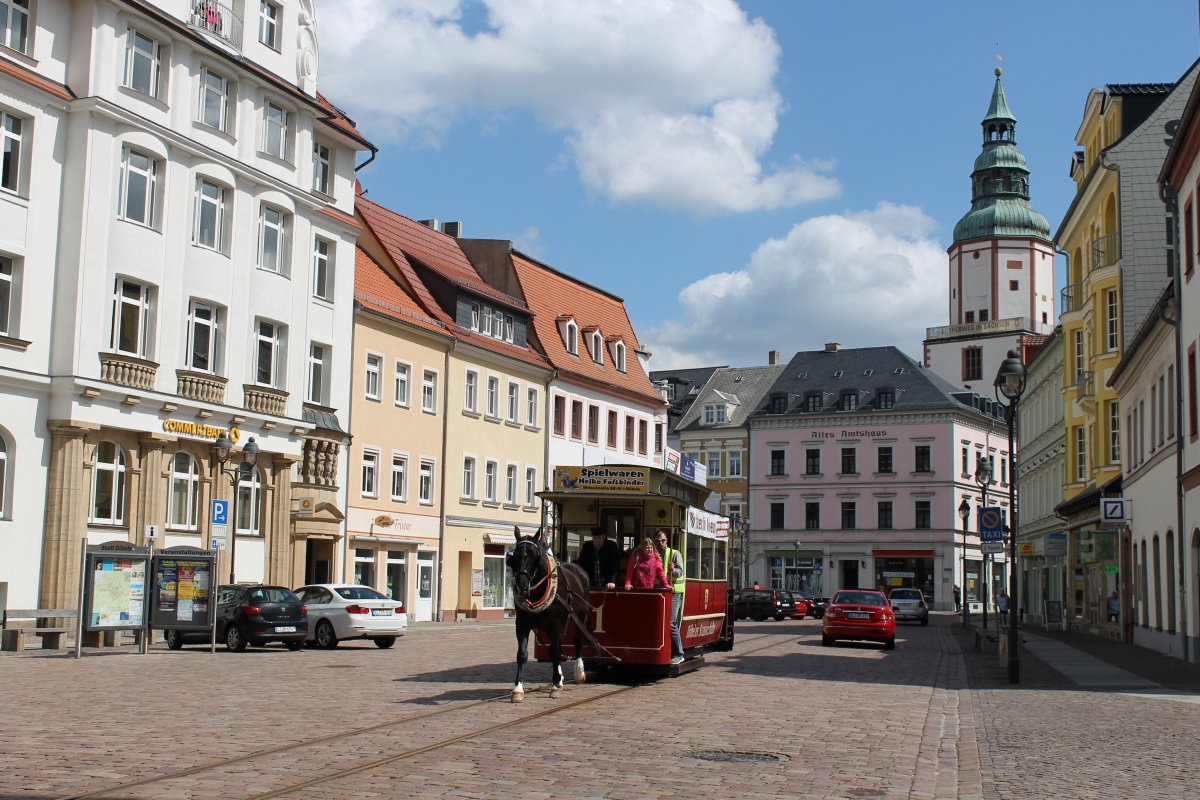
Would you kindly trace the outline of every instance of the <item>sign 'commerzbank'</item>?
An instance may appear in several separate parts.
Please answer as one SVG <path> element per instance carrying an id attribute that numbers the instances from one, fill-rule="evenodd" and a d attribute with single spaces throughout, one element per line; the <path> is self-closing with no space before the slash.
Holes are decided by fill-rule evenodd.
<path id="1" fill-rule="evenodd" d="M 557 491 L 577 491 L 646 493 L 649 482 L 649 468 L 611 467 L 600 466 L 588 467 L 556 467 L 554 473 L 554 486 Z"/>
<path id="2" fill-rule="evenodd" d="M 223 435 L 227 435 L 232 443 L 236 444 L 240 438 L 240 431 L 236 427 L 227 429 L 222 427 L 197 423 L 185 420 L 167 419 L 162 422 L 164 432 L 190 438 L 215 441 Z"/>

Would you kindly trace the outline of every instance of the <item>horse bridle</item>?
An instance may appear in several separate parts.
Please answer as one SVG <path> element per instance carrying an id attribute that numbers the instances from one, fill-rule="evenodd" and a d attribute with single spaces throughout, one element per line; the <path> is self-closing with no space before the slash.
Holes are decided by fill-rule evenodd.
<path id="1" fill-rule="evenodd" d="M 515 598 L 515 602 L 526 610 L 532 612 L 540 612 L 553 603 L 557 595 L 557 582 L 556 578 L 557 564 L 551 552 L 546 549 L 545 556 L 546 574 L 537 582 L 527 587 L 524 597 Z M 544 584 L 548 584 L 546 593 L 540 600 L 531 603 L 529 599 L 530 594 Z M 537 556 L 541 556 L 543 551 L 541 546 L 535 541 L 531 539 L 523 539 L 514 548 L 514 553 L 523 545 L 527 544 L 537 548 Z M 523 568 L 520 572 L 514 571 L 514 578 L 523 575 L 528 579 L 532 576 Z"/>

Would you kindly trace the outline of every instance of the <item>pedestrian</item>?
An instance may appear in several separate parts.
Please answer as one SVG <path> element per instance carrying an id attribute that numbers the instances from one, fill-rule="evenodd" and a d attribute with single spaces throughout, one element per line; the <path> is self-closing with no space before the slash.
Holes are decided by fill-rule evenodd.
<path id="1" fill-rule="evenodd" d="M 625 589 L 637 588 L 648 589 L 655 588 L 656 582 L 663 588 L 669 587 L 669 583 L 666 577 L 661 560 L 655 548 L 653 540 L 647 537 L 642 544 L 630 557 L 626 574 Z"/>
<path id="2" fill-rule="evenodd" d="M 584 544 L 575 562 L 587 572 L 591 588 L 615 589 L 620 569 L 620 551 L 617 545 L 608 539 L 606 530 L 602 527 L 591 527 L 592 540 Z"/>
<path id="3" fill-rule="evenodd" d="M 1107 614 L 1109 623 L 1118 621 L 1120 609 L 1119 593 L 1115 589 L 1107 601 Z"/>
<path id="4" fill-rule="evenodd" d="M 1003 588 L 999 593 L 995 602 L 996 608 L 1000 614 L 1000 624 L 1008 625 L 1008 614 L 1010 606 L 1010 600 Z"/>
<path id="5" fill-rule="evenodd" d="M 685 584 L 682 554 L 668 546 L 670 534 L 664 529 L 660 529 L 656 534 L 655 540 L 664 568 L 665 575 L 672 591 L 671 624 L 672 655 L 671 664 L 675 665 L 683 662 L 684 654 L 680 630 Z"/>
<path id="6" fill-rule="evenodd" d="M 953 598 L 955 610 L 956 613 L 961 611 L 961 589 L 957 584 L 953 586 Z"/>

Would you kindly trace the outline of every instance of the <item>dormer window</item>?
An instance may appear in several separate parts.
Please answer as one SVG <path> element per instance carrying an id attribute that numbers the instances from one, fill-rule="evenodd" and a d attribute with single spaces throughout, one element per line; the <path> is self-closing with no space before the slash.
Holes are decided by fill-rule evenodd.
<path id="1" fill-rule="evenodd" d="M 770 405 L 770 413 L 775 414 L 782 414 L 787 412 L 788 400 L 787 395 L 779 394 L 771 396 Z"/>
<path id="2" fill-rule="evenodd" d="M 482 327 L 481 330 L 484 335 L 489 336 L 493 336 L 493 313 L 491 308 L 485 307 L 483 309 Z"/>
<path id="3" fill-rule="evenodd" d="M 888 410 L 894 408 L 895 402 L 895 392 L 891 389 L 880 389 L 876 395 L 876 408 L 880 410 Z"/>
<path id="4" fill-rule="evenodd" d="M 471 330 L 476 331 L 480 330 L 481 315 L 481 311 L 479 303 L 471 303 Z"/>
<path id="5" fill-rule="evenodd" d="M 724 404 L 705 405 L 704 416 L 704 425 L 723 424 L 727 421 L 727 408 Z"/>
<path id="6" fill-rule="evenodd" d="M 855 391 L 843 392 L 841 396 L 840 410 L 845 411 L 852 411 L 857 409 L 858 405 L 858 393 Z"/>
<path id="7" fill-rule="evenodd" d="M 594 362 L 599 365 L 603 365 L 603 339 L 599 330 L 591 332 L 590 340 L 591 342 L 590 347 L 591 355 Z"/>
<path id="8" fill-rule="evenodd" d="M 613 359 L 615 368 L 620 372 L 624 373 L 626 371 L 625 358 L 625 346 L 622 341 L 617 341 L 614 346 L 613 351 Z"/>
<path id="9" fill-rule="evenodd" d="M 804 411 L 810 413 L 820 412 L 822 407 L 822 396 L 819 394 L 810 394 L 805 397 L 804 404 Z"/>
<path id="10" fill-rule="evenodd" d="M 564 339 L 567 351 L 571 355 L 578 355 L 578 327 L 574 320 L 571 320 L 566 323 L 564 335 Z"/>

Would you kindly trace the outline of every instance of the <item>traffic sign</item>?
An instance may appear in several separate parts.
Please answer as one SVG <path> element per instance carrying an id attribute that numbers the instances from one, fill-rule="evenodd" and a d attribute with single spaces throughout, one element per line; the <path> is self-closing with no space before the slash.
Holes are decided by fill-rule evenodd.
<path id="1" fill-rule="evenodd" d="M 158 539 L 160 534 L 160 526 L 153 524 L 148 524 L 145 528 L 145 538 L 152 541 Z"/>
<path id="2" fill-rule="evenodd" d="M 1129 520 L 1130 505 L 1129 501 L 1123 498 L 1101 498 L 1101 523 L 1118 524 Z"/>
<path id="3" fill-rule="evenodd" d="M 212 502 L 212 523 L 214 526 L 219 525 L 223 526 L 228 524 L 229 510 L 229 500 L 214 499 Z"/>
<path id="4" fill-rule="evenodd" d="M 984 507 L 979 510 L 979 531 L 981 542 L 1003 542 L 1003 520 L 1000 507 Z"/>

